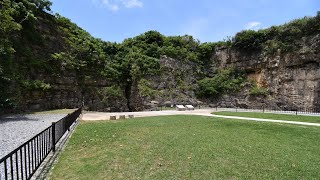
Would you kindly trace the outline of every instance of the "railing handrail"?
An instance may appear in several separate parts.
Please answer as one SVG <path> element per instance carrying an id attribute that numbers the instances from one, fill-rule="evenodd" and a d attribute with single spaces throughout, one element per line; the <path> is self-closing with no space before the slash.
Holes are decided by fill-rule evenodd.
<path id="1" fill-rule="evenodd" d="M 50 126 L 36 135 L 21 145 L 17 148 L 12 151 L 2 158 L 1 157 L 0 164 L 9 157 L 15 153 L 27 144 L 33 140 L 44 132 L 51 128 L 52 126 L 51 124 Z"/>
<path id="2" fill-rule="evenodd" d="M 30 179 L 39 167 L 40 165 L 49 154 L 52 150 L 54 153 L 54 148 L 55 146 L 63 136 L 80 116 L 82 111 L 82 106 L 70 114 L 57 121 L 28 140 L 0 159 L 0 165 L 4 163 L 5 172 L 4 175 L 6 180 L 9 174 L 11 175 L 11 179 L 14 177 L 12 173 L 13 173 L 15 168 L 17 180 L 19 177 L 25 177 L 26 179 Z M 21 163 L 25 162 L 19 166 L 15 161 L 16 165 L 14 169 L 12 165 L 14 156 L 17 162 L 19 153 L 20 151 L 20 156 Z M 46 138 L 48 135 L 52 136 L 56 136 L 58 132 L 59 139 L 56 141 L 54 143 L 50 137 Z M 55 123 L 60 123 L 62 122 L 64 126 L 60 126 L 60 129 L 53 131 L 54 127 L 55 127 Z M 11 170 L 9 173 L 7 170 L 7 160 L 11 163 L 9 166 Z M 24 152 L 24 161 L 22 161 L 22 152 Z M 53 143 L 51 147 L 48 143 L 52 141 Z M 28 156 L 25 154 L 28 149 Z M 22 171 L 24 166 L 25 172 Z M 30 147 L 35 145 L 36 143 L 36 147 Z M 2 178 L 1 172 L 0 179 Z M 31 155 L 29 153 L 31 149 Z M 17 169 L 19 167 L 22 169 Z"/>
<path id="3" fill-rule="evenodd" d="M 15 153 L 24 146 L 33 140 L 38 136 L 53 126 L 51 125 L 45 129 L 31 138 L 27 141 L 12 151 L 2 158 L 0 159 L 0 163 L 1 163 L 6 159 Z M 69 114 L 61 119 L 55 122 L 57 123 L 65 119 L 66 119 L 66 117 L 70 116 L 76 112 L 82 108 L 80 108 L 78 109 L 70 114 Z"/>
<path id="4" fill-rule="evenodd" d="M 320 110 L 319 112 L 318 108 L 299 108 L 290 110 L 286 109 L 280 109 L 272 108 L 273 106 L 260 106 L 258 107 L 242 108 L 236 107 L 232 108 L 224 107 L 213 107 L 216 109 L 222 109 L 228 111 L 239 111 L 243 112 L 247 111 L 256 112 L 271 112 L 295 114 L 296 115 L 301 114 L 305 114 L 316 115 L 320 114 Z M 305 110 L 300 110 L 300 109 L 304 109 Z"/>

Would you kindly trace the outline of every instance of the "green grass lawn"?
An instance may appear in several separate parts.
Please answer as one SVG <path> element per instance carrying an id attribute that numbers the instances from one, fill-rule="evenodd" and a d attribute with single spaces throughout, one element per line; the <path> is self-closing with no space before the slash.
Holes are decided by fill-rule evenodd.
<path id="1" fill-rule="evenodd" d="M 320 116 L 313 116 L 297 115 L 279 114 L 268 113 L 252 112 L 214 112 L 213 114 L 219 115 L 232 116 L 248 117 L 253 118 L 271 119 L 278 120 L 285 120 L 292 121 L 307 122 L 316 123 L 320 123 Z"/>
<path id="2" fill-rule="evenodd" d="M 74 111 L 78 109 L 56 109 L 54 110 L 43 111 L 31 112 L 31 114 L 66 114 L 74 112 Z"/>
<path id="3" fill-rule="evenodd" d="M 159 107 L 159 110 L 165 111 L 166 110 L 176 110 L 176 108 L 174 107 Z"/>
<path id="4" fill-rule="evenodd" d="M 314 127 L 284 124 L 219 119 L 219 118 L 195 116 L 168 116 L 162 117 L 139 118 L 132 120 L 117 121 L 81 122 L 60 157 L 58 162 L 51 171 L 49 179 L 215 179 L 219 178 L 224 179 L 318 179 L 320 175 L 320 127 Z"/>

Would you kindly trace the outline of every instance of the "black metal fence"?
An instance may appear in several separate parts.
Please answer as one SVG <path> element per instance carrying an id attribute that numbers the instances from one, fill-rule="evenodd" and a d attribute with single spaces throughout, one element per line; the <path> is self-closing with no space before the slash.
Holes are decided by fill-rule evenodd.
<path id="1" fill-rule="evenodd" d="M 66 132 L 78 118 L 81 114 L 83 108 L 80 108 L 58 121 L 54 123 L 49 127 L 44 130 L 8 154 L 0 160 L 0 180 L 12 180 L 17 179 L 27 180 L 31 178 L 41 164 L 51 151 L 55 152 L 55 146 L 62 137 Z"/>
<path id="2" fill-rule="evenodd" d="M 281 107 L 271 106 L 254 106 L 256 107 L 244 108 L 225 108 L 215 107 L 218 111 L 218 109 L 224 111 L 229 111 L 248 112 L 270 112 L 279 113 L 301 115 L 305 114 L 308 115 L 320 115 L 320 109 L 318 108 L 302 108 L 304 107 L 294 108 Z"/>

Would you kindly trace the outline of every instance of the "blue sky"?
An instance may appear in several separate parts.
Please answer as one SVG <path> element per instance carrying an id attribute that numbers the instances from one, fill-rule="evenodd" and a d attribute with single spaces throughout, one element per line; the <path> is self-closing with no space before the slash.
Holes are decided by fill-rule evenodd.
<path id="1" fill-rule="evenodd" d="M 244 29 L 256 29 L 269 27 L 273 25 L 279 25 L 297 18 L 308 16 L 315 16 L 320 9 L 320 0 L 224 0 L 220 1 L 216 0 L 79 0 L 75 1 L 67 0 L 51 0 L 53 3 L 52 9 L 53 13 L 58 13 L 70 19 L 95 37 L 108 41 L 115 42 L 122 42 L 124 39 L 136 36 L 150 30 L 155 30 L 165 35 L 191 35 L 203 42 L 214 42 L 222 40 L 228 36 L 232 36 L 236 33 Z"/>

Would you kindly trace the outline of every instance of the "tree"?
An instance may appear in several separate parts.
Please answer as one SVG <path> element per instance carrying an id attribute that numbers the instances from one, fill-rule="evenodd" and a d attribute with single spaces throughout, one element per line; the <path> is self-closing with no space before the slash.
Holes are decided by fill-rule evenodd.
<path id="1" fill-rule="evenodd" d="M 15 51 L 13 47 L 13 44 L 11 40 L 12 34 L 16 32 L 21 30 L 22 26 L 14 20 L 13 16 L 18 13 L 16 9 L 11 5 L 11 0 L 4 0 L 0 2 L 0 39 L 0 112 L 7 108 L 11 107 L 12 104 L 10 99 L 10 91 L 8 91 L 11 82 L 12 82 L 10 70 L 12 66 L 11 63 L 12 57 Z"/>
<path id="2" fill-rule="evenodd" d="M 9 56 L 15 52 L 15 51 L 12 46 L 12 41 L 11 43 L 10 38 L 14 32 L 21 30 L 22 26 L 14 20 L 13 16 L 18 13 L 16 9 L 15 8 L 11 6 L 11 1 L 9 0 L 5 0 L 0 2 L 1 7 L 0 12 L 0 25 L 1 23 L 0 30 L 0 55 L 4 58 Z"/>

